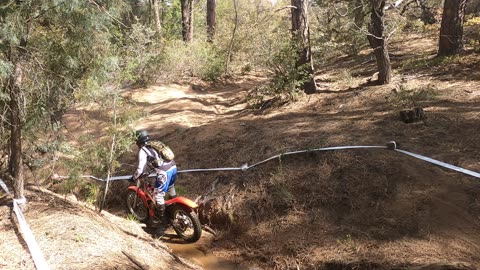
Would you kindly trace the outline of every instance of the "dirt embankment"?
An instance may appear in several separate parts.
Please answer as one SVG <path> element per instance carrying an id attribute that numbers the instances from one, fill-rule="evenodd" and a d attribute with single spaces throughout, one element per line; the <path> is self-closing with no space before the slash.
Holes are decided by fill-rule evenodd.
<path id="1" fill-rule="evenodd" d="M 28 208 L 25 217 L 30 227 L 50 269 L 201 269 L 189 261 L 172 254 L 171 250 L 162 242 L 152 237 L 137 223 L 105 212 L 101 214 L 83 204 L 65 197 L 32 186 L 27 188 Z M 11 211 L 11 198 L 6 196 L 0 200 L 0 269 L 36 269 L 34 265 L 26 244 L 23 239 Z"/>
<path id="2" fill-rule="evenodd" d="M 202 196 L 200 200 L 210 207 L 209 212 L 202 208 L 203 222 L 219 232 L 212 240 L 201 242 L 197 248 L 203 252 L 229 262 L 219 269 L 480 269 L 480 187 L 478 179 L 437 167 L 392 151 L 378 150 L 351 150 L 303 154 L 273 160 L 247 172 L 224 172 L 179 174 L 178 189 L 192 199 Z M 392 43 L 392 62 L 396 71 L 393 84 L 386 86 L 375 86 L 366 81 L 376 69 L 368 54 L 353 57 L 344 57 L 319 71 L 317 82 L 320 92 L 283 107 L 252 111 L 246 107 L 246 93 L 262 82 L 260 78 L 246 77 L 234 83 L 195 87 L 172 85 L 130 90 L 124 94 L 150 115 L 138 122 L 137 128 L 144 128 L 170 145 L 175 152 L 179 169 L 227 167 L 236 167 L 246 163 L 251 164 L 283 152 L 339 145 L 382 145 L 391 140 L 399 142 L 401 148 L 475 171 L 480 171 L 480 143 L 478 123 L 480 116 L 480 93 L 478 89 L 480 55 L 469 53 L 449 62 L 437 61 L 430 47 L 408 48 L 403 43 Z M 88 267 L 109 255 L 112 267 L 129 263 L 128 258 L 119 253 L 125 249 L 135 254 L 154 254 L 180 270 L 182 266 L 162 248 L 152 247 L 148 235 L 116 239 L 117 231 L 121 235 L 139 230 L 138 225 L 122 229 L 127 223 L 117 226 L 86 210 L 72 209 L 60 200 L 39 196 L 27 218 L 32 220 L 32 229 L 40 232 L 40 244 L 55 258 Z M 409 109 L 412 105 L 424 107 L 427 120 L 407 125 L 398 119 L 399 109 Z M 97 252 L 86 252 L 83 259 L 57 249 L 62 246 L 76 254 L 101 239 Z M 427 37 L 411 36 L 412 42 L 435 43 Z M 88 230 L 86 225 L 72 225 L 77 220 L 95 226 Z M 17 266 L 29 260 L 23 255 L 16 259 Z M 69 131 L 75 133 L 75 119 L 70 119 Z M 92 230 L 101 238 L 94 239 Z M 120 202 L 110 201 L 112 207 Z"/>
<path id="3" fill-rule="evenodd" d="M 203 220 L 213 227 L 219 228 L 223 232 L 206 248 L 218 256 L 270 269 L 406 269 L 474 269 L 480 267 L 480 198 L 478 179 L 454 172 L 387 150 L 359 150 L 299 155 L 272 161 L 248 172 L 195 173 L 181 175 L 179 183 L 193 199 L 201 195 L 208 203 L 210 214 L 220 213 L 217 218 L 210 216 Z M 391 140 L 399 142 L 401 148 L 475 171 L 480 171 L 480 145 L 477 122 L 480 116 L 480 92 L 475 87 L 480 75 L 473 67 L 480 62 L 479 55 L 471 52 L 449 62 L 435 59 L 433 50 L 407 47 L 393 43 L 392 53 L 397 74 L 390 86 L 376 86 L 368 83 L 369 76 L 375 70 L 374 61 L 368 61 L 369 55 L 352 58 L 344 57 L 322 70 L 317 82 L 321 89 L 320 93 L 283 107 L 254 111 L 244 109 L 245 103 L 239 103 L 251 88 L 240 85 L 227 85 L 208 88 L 204 93 L 186 88 L 187 97 L 181 98 L 180 103 L 189 100 L 192 107 L 183 105 L 175 112 L 176 102 L 158 102 L 152 112 L 158 115 L 169 113 L 169 119 L 144 125 L 172 146 L 178 154 L 179 167 L 184 169 L 197 168 L 236 167 L 245 163 L 252 164 L 282 152 L 340 145 L 382 145 Z M 399 110 L 421 105 L 428 118 L 417 123 L 407 124 L 399 120 Z M 425 37 L 412 36 L 410 42 L 425 42 Z M 351 76 L 346 79 L 343 71 L 348 67 L 360 67 L 347 70 Z M 193 121 L 183 121 L 190 112 Z"/>

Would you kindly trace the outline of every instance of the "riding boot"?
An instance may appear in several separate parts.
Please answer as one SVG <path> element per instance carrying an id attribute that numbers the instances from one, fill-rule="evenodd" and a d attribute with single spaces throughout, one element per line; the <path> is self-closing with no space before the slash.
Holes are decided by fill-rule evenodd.
<path id="1" fill-rule="evenodd" d="M 159 205 L 157 205 L 155 210 L 155 214 L 158 220 L 158 225 L 157 229 L 156 234 L 160 237 L 164 235 L 167 228 L 168 222 L 166 221 L 165 212 L 165 205 L 163 204 Z"/>
<path id="2" fill-rule="evenodd" d="M 156 216 L 161 223 L 165 223 L 165 204 L 158 204 L 156 205 L 155 214 Z"/>

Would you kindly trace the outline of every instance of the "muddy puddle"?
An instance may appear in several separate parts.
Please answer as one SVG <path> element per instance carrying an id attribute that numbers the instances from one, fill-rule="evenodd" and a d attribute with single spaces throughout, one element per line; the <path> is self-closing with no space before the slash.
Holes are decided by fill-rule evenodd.
<path id="1" fill-rule="evenodd" d="M 195 245 L 196 244 L 166 244 L 172 250 L 174 254 L 187 259 L 205 269 L 218 270 L 227 270 L 240 269 L 245 270 L 250 269 L 243 266 L 239 263 L 218 258 Z"/>
<path id="2" fill-rule="evenodd" d="M 170 241 L 167 239 L 163 242 L 170 248 L 175 255 L 182 257 L 200 266 L 204 269 L 209 270 L 260 270 L 260 268 L 246 266 L 245 262 L 229 260 L 215 256 L 208 248 L 213 240 L 212 236 L 205 233 L 198 242 L 189 244 L 175 241 Z"/>

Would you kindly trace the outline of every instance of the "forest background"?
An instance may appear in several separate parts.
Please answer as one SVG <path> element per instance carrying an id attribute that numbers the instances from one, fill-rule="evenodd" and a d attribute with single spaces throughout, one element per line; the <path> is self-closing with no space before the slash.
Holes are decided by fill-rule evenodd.
<path id="1" fill-rule="evenodd" d="M 121 89 L 160 82 L 216 81 L 224 80 L 250 72 L 265 74 L 270 80 L 249 95 L 251 107 L 260 106 L 274 95 L 280 100 L 293 101 L 298 94 L 315 92 L 314 66 L 320 66 L 330 59 L 343 54 L 355 55 L 369 43 L 373 50 L 378 66 L 378 84 L 388 84 L 392 79 L 387 42 L 394 35 L 400 35 L 403 30 L 419 31 L 427 27 L 439 29 L 439 56 L 457 55 L 463 48 L 463 23 L 469 17 L 471 25 L 479 22 L 474 16 L 479 10 L 479 2 L 470 0 L 466 16 L 467 1 L 442 1 L 361 1 L 261 1 L 195 1 L 191 0 L 173 1 L 168 0 L 134 1 L 66 1 L 53 0 L 49 1 L 3 1 L 0 10 L 0 77 L 2 88 L 0 95 L 1 119 L 1 163 L 3 176 L 15 183 L 15 197 L 23 197 L 23 164 L 33 171 L 52 160 L 35 157 L 36 153 L 64 153 L 72 157 L 68 166 L 73 171 L 85 170 L 103 175 L 118 168 L 116 158 L 126 151 L 131 134 L 126 127 L 139 116 L 128 109 L 129 103 L 120 96 Z M 114 109 L 111 126 L 104 135 L 96 138 L 82 138 L 81 150 L 61 139 L 61 117 L 70 108 L 80 104 L 105 108 L 104 115 Z M 471 39 L 468 43 L 478 49 L 479 40 Z M 112 137 L 117 142 L 112 150 Z"/>
<path id="2" fill-rule="evenodd" d="M 111 175 L 130 172 L 132 168 L 123 163 L 126 155 L 131 155 L 134 124 L 147 114 L 125 95 L 126 91 L 152 85 L 174 83 L 191 85 L 202 90 L 215 85 L 236 81 L 253 74 L 262 81 L 250 89 L 245 99 L 249 110 L 259 111 L 291 104 L 309 95 L 329 91 L 318 87 L 323 82 L 318 70 L 327 70 L 330 64 L 348 57 L 369 55 L 368 63 L 375 62 L 376 70 L 369 70 L 367 76 L 371 78 L 364 85 L 387 85 L 402 75 L 394 72 L 390 64 L 389 42 L 410 35 L 436 35 L 435 58 L 407 59 L 402 64 L 413 72 L 426 66 L 454 66 L 461 62 L 457 56 L 467 53 L 477 54 L 480 49 L 479 17 L 480 1 L 446 0 L 386 1 L 382 0 L 322 1 L 293 0 L 289 1 L 243 0 L 222 1 L 208 0 L 167 0 L 133 1 L 111 0 L 38 1 L 2 0 L 0 6 L 0 177 L 13 187 L 16 199 L 24 197 L 24 183 L 49 186 L 57 183 L 50 177 L 55 173 L 66 173 L 70 177 L 55 188 L 64 194 L 75 193 L 87 201 L 100 207 L 103 202 L 103 185 L 78 177 L 84 173 L 106 178 Z M 76 142 L 67 138 L 62 118 L 72 108 L 87 108 L 102 120 L 102 129 L 85 132 Z M 412 91 L 403 84 L 396 84 L 397 102 L 401 109 L 411 109 L 417 105 L 415 101 L 430 95 L 432 91 Z M 343 69 L 336 81 L 351 81 L 355 79 L 349 69 Z M 471 29 L 467 36 L 463 35 L 465 26 Z"/>

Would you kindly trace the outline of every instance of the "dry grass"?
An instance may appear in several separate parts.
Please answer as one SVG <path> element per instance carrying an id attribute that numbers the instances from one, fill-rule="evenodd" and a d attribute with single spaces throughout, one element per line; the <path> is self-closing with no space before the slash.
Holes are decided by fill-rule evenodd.
<path id="1" fill-rule="evenodd" d="M 29 199 L 28 210 L 25 216 L 32 230 L 49 266 L 53 269 L 134 269 L 138 267 L 124 253 L 128 254 L 152 269 L 196 269 L 188 262 L 179 262 L 177 257 L 172 255 L 169 250 L 161 241 L 153 238 L 140 227 L 138 223 L 114 216 L 105 212 L 101 214 L 89 208 L 62 198 L 50 192 L 30 191 L 26 194 Z M 15 226 L 11 222 L 9 209 L 2 205 L 2 216 L 0 232 L 2 237 L 0 253 L 2 269 L 35 269 L 25 246 Z"/>

